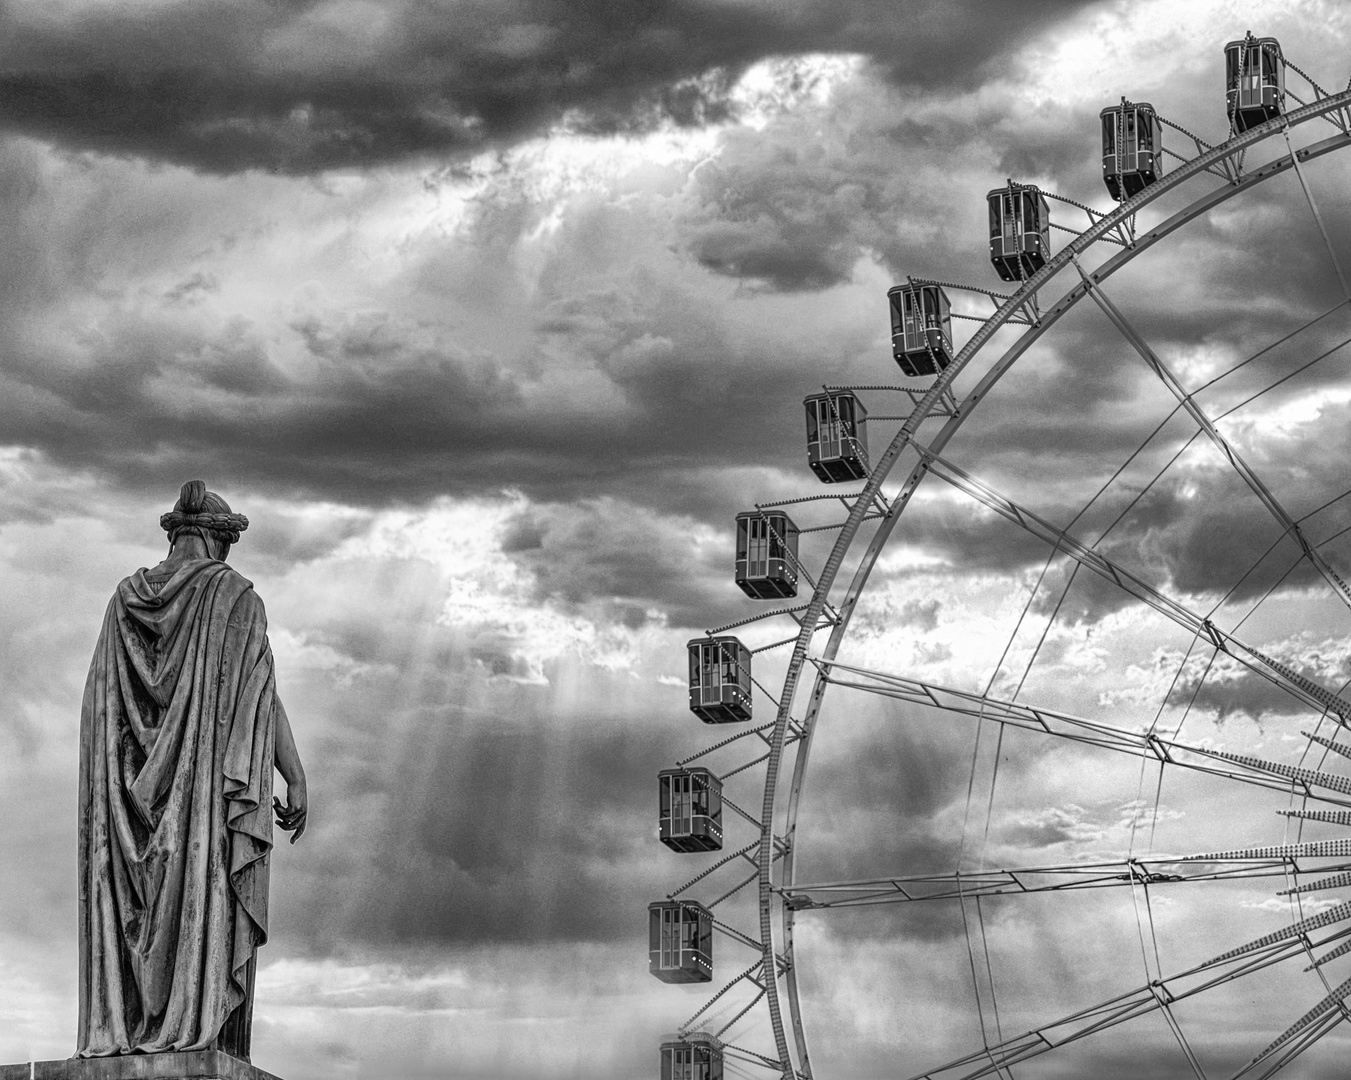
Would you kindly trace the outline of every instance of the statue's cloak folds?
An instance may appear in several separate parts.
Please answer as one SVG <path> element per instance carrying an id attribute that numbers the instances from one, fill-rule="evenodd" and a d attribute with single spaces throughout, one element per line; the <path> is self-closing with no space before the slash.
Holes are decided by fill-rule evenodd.
<path id="1" fill-rule="evenodd" d="M 228 1016 L 251 995 L 252 954 L 267 939 L 267 904 L 276 695 L 264 608 L 248 581 L 221 561 L 186 563 L 156 592 L 143 570 L 122 581 L 109 604 L 85 688 L 81 722 L 79 840 L 80 1006 L 77 1056 L 210 1049 Z"/>

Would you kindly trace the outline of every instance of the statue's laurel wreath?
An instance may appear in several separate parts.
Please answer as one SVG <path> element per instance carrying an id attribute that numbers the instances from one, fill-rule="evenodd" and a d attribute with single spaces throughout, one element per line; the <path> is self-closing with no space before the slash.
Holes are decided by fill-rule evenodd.
<path id="1" fill-rule="evenodd" d="M 245 515 L 236 513 L 186 513 L 176 510 L 160 516 L 161 529 L 171 533 L 183 527 L 196 526 L 207 528 L 231 544 L 238 543 L 240 534 L 248 528 L 249 522 Z"/>

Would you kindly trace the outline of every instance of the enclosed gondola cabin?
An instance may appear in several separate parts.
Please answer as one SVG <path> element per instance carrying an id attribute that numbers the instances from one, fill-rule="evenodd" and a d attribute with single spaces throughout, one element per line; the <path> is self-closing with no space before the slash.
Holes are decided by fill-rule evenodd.
<path id="1" fill-rule="evenodd" d="M 736 636 L 695 638 L 688 643 L 690 710 L 706 723 L 723 723 L 747 721 L 752 718 L 752 696 L 751 687 L 752 653 Z"/>
<path id="2" fill-rule="evenodd" d="M 713 1035 L 704 1031 L 693 1031 L 683 1035 L 675 1034 L 665 1036 L 661 1045 L 661 1080 L 723 1080 L 723 1043 Z"/>
<path id="3" fill-rule="evenodd" d="M 1285 64 L 1278 40 L 1270 37 L 1258 39 L 1249 33 L 1244 40 L 1228 42 L 1225 47 L 1226 73 L 1226 100 L 1228 115 L 1235 133 L 1242 133 L 1284 112 L 1285 87 Z"/>
<path id="4" fill-rule="evenodd" d="M 1100 115 L 1102 135 L 1104 181 L 1113 199 L 1120 201 L 1130 198 L 1163 175 L 1162 138 L 1162 125 L 1150 104 L 1124 102 L 1120 105 L 1103 109 Z"/>
<path id="5" fill-rule="evenodd" d="M 905 374 L 914 377 L 938 374 L 951 363 L 953 356 L 951 328 L 950 301 L 942 287 L 935 284 L 909 284 L 893 287 L 888 293 L 890 309 L 894 359 Z"/>
<path id="6" fill-rule="evenodd" d="M 789 598 L 797 595 L 798 528 L 786 514 L 778 511 L 752 511 L 738 514 L 736 520 L 735 583 L 749 596 L 758 599 Z"/>
<path id="7" fill-rule="evenodd" d="M 704 768 L 679 768 L 660 771 L 659 776 L 659 837 L 662 843 L 676 852 L 719 851 L 722 847 L 722 785 L 717 775 Z"/>
<path id="8" fill-rule="evenodd" d="M 683 900 L 654 901 L 649 906 L 650 950 L 650 972 L 664 983 L 710 982 L 712 978 L 712 916 L 710 911 L 695 901 Z"/>
<path id="9" fill-rule="evenodd" d="M 1024 281 L 1039 270 L 1050 256 L 1050 215 L 1047 201 L 1038 188 L 1016 184 L 990 191 L 988 197 L 991 262 L 1004 281 Z"/>
<path id="10" fill-rule="evenodd" d="M 847 391 L 814 395 L 805 399 L 809 467 L 826 484 L 867 478 L 869 470 L 866 431 L 866 409 L 853 393 Z"/>

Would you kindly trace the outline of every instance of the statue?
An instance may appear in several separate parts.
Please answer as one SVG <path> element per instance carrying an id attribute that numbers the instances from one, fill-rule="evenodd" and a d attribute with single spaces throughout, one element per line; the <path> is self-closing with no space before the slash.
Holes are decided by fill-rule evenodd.
<path id="1" fill-rule="evenodd" d="M 164 562 L 123 579 L 109 604 L 85 687 L 81 720 L 79 827 L 79 1021 L 76 1057 L 216 1049 L 248 1061 L 256 951 L 267 939 L 268 859 L 272 844 L 270 811 L 295 843 L 306 829 L 306 782 L 285 711 L 276 693 L 264 608 L 249 582 L 224 562 L 249 522 L 197 480 L 184 485 L 174 510 L 160 518 L 172 549 Z M 286 804 L 271 795 L 273 764 L 287 783 Z"/>

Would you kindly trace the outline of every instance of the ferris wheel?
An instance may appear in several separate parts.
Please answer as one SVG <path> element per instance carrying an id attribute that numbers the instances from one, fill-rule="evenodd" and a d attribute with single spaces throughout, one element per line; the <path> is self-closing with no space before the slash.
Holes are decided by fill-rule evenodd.
<path id="1" fill-rule="evenodd" d="M 1331 240 L 1310 165 L 1351 143 L 1351 90 L 1328 93 L 1284 56 L 1276 39 L 1248 36 L 1225 46 L 1229 138 L 1214 146 L 1167 120 L 1153 105 L 1123 100 L 1101 112 L 1103 179 L 1117 207 L 1108 213 L 1012 178 L 989 193 L 989 256 L 1010 293 L 913 277 L 889 291 L 894 360 L 911 382 L 818 388 L 804 399 L 809 469 L 831 490 L 757 505 L 736 518 L 736 584 L 768 607 L 688 643 L 691 712 L 728 733 L 659 773 L 660 841 L 690 863 L 689 878 L 649 907 L 650 971 L 665 983 L 706 984 L 710 991 L 660 1044 L 662 1080 L 719 1080 L 727 1074 L 813 1078 L 812 941 L 816 920 L 901 913 L 924 907 L 960 924 L 955 950 L 974 1015 L 966 1048 L 936 1061 L 907 1050 L 895 1075 L 940 1078 L 1028 1075 L 1062 1055 L 1077 1063 L 1145 1024 L 1173 1056 L 1162 1075 L 1260 1077 L 1275 1073 L 1351 1016 L 1351 731 L 1351 691 L 1289 654 L 1290 615 L 1281 598 L 1297 588 L 1326 635 L 1351 635 L 1351 588 L 1335 564 L 1351 490 L 1322 499 L 1293 455 L 1250 463 L 1245 431 L 1225 419 L 1351 346 L 1351 292 Z M 1303 202 L 1334 301 L 1289 314 L 1288 327 L 1203 380 L 1152 348 L 1143 319 L 1113 277 L 1187 225 L 1271 182 L 1291 184 Z M 982 440 L 958 434 L 1014 368 L 1035 372 L 1052 334 L 1075 320 L 1157 383 L 1159 408 L 1139 421 L 1116 469 L 1083 476 L 1073 516 L 1037 504 L 1035 483 L 1008 492 L 962 465 L 962 447 L 979 460 Z M 1012 604 L 1000 598 L 1002 636 L 976 686 L 945 684 L 922 664 L 897 672 L 848 639 L 885 553 L 905 543 L 901 517 L 924 512 L 921 482 L 933 505 L 966 507 L 1027 552 L 1027 587 Z M 892 711 L 899 726 L 938 725 L 938 738 L 966 755 L 954 798 L 962 820 L 946 848 L 910 865 L 883 865 L 841 876 L 827 838 L 812 847 L 810 761 L 853 717 Z M 1030 864 L 1002 862 L 990 841 L 993 810 L 1038 797 L 1037 765 L 1066 747 L 1082 780 L 1132 808 L 1126 849 Z M 1090 903 L 1121 896 L 1125 939 L 1139 942 L 1092 985 L 1068 1006 L 1050 984 L 999 970 L 998 930 L 1027 931 L 1017 906 Z M 1151 498 L 1172 485 L 1171 511 L 1205 516 L 1241 498 L 1246 518 L 1231 539 L 1241 571 L 1179 589 L 1150 545 Z M 1079 604 L 1104 610 L 1135 657 L 1098 659 L 1120 677 L 1113 693 L 1082 701 L 1047 655 L 1053 630 L 1075 635 L 1069 610 Z M 1186 849 L 1184 832 L 1155 844 L 1164 787 L 1192 785 L 1243 842 Z M 1200 896 L 1211 918 L 1173 953 L 1160 949 L 1156 916 L 1173 895 Z M 1262 1004 L 1263 1029 L 1248 1034 L 1194 1019 L 1210 1000 L 1225 1008 L 1236 988 Z M 1223 690 L 1257 686 L 1277 724 L 1224 727 Z M 1230 910 L 1235 888 L 1282 898 L 1286 913 L 1251 932 Z M 1052 203 L 1070 204 L 1087 218 L 1082 232 L 1050 220 Z M 953 307 L 958 290 L 994 307 L 988 316 Z M 954 317 L 979 323 L 963 343 L 953 340 Z M 1191 156 L 1164 147 L 1165 127 L 1180 133 Z M 879 453 L 876 448 L 878 424 L 899 425 Z M 1074 235 L 1053 251 L 1052 227 Z"/>

